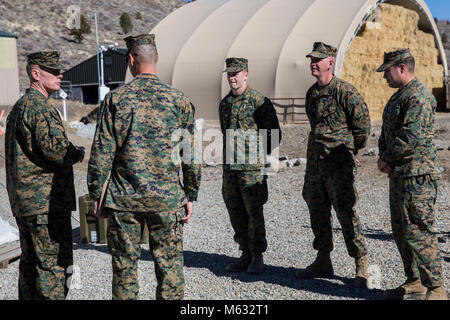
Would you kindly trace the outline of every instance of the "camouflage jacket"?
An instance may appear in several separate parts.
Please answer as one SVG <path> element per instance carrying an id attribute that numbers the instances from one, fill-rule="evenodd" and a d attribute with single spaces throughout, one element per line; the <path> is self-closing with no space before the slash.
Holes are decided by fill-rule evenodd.
<path id="1" fill-rule="evenodd" d="M 413 79 L 406 87 L 398 91 L 391 97 L 386 106 L 383 113 L 383 118 L 382 131 L 379 140 L 379 149 L 380 159 L 390 164 L 395 168 L 390 176 L 404 176 L 408 177 L 426 174 L 438 175 L 436 148 L 433 142 L 434 134 L 434 120 L 437 103 L 430 90 L 423 85 L 419 80 Z"/>
<path id="2" fill-rule="evenodd" d="M 343 145 L 353 152 L 356 155 L 360 149 L 364 147 L 367 141 L 371 126 L 368 108 L 362 97 L 354 86 L 334 76 L 327 86 L 320 87 L 317 82 L 307 91 L 305 108 L 311 127 L 311 131 L 309 136 L 308 147 L 309 152 L 317 152 L 323 156 L 329 155 L 333 149 Z"/>
<path id="3" fill-rule="evenodd" d="M 223 136 L 223 170 L 259 170 L 264 167 L 265 153 L 270 154 L 272 150 L 278 146 L 281 140 L 281 132 L 276 112 L 271 101 L 256 90 L 247 87 L 243 94 L 238 96 L 234 96 L 231 91 L 223 98 L 219 106 L 219 114 L 221 129 Z M 272 146 L 272 133 L 276 138 L 276 134 L 270 130 L 278 130 L 278 139 Z M 259 132 L 266 139 L 260 142 Z M 265 135 L 261 131 L 261 129 L 266 129 Z"/>
<path id="4" fill-rule="evenodd" d="M 194 115 L 195 109 L 187 97 L 181 92 L 161 82 L 156 75 L 140 74 L 130 82 L 108 93 L 100 107 L 97 125 L 88 167 L 88 186 L 91 197 L 99 200 L 103 184 L 111 172 L 111 177 L 107 193 L 105 206 L 117 210 L 136 212 L 156 212 L 169 210 L 181 207 L 188 201 L 196 201 L 201 177 L 201 166 L 194 163 L 194 134 L 195 124 Z M 184 156 L 190 159 L 181 163 L 183 175 L 183 187 L 180 181 L 180 165 L 176 156 L 180 154 L 182 138 L 181 129 L 190 134 L 184 141 L 188 149 Z"/>
<path id="5" fill-rule="evenodd" d="M 68 140 L 58 111 L 48 103 L 48 99 L 36 89 L 30 88 L 16 103 L 9 114 L 7 120 L 5 141 L 7 189 L 13 215 L 17 217 L 44 214 L 50 211 L 65 212 L 76 210 L 74 181 L 72 164 L 76 163 L 80 155 L 78 149 Z"/>

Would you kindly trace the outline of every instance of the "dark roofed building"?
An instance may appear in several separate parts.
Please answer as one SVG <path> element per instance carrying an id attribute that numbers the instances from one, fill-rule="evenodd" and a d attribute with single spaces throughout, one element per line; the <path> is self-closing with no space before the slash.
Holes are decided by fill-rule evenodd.
<path id="1" fill-rule="evenodd" d="M 97 62 L 97 55 L 92 56 L 92 57 L 64 72 L 63 77 L 62 89 L 69 93 L 69 98 L 82 101 L 87 104 L 98 104 L 98 90 L 99 84 Z M 116 88 L 125 82 L 127 67 L 126 57 L 127 49 L 117 48 L 109 48 L 108 50 L 103 52 L 104 74 L 104 85 L 108 87 L 111 90 Z"/>

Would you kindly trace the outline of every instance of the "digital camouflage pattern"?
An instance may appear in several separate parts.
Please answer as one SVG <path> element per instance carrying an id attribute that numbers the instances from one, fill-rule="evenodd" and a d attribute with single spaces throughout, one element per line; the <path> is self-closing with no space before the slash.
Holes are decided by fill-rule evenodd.
<path id="1" fill-rule="evenodd" d="M 326 86 L 321 87 L 317 82 L 307 91 L 305 110 L 308 117 L 311 128 L 308 144 L 308 149 L 313 149 L 322 156 L 328 155 L 331 151 L 339 146 L 343 145 L 350 150 L 356 155 L 358 151 L 365 146 L 371 128 L 369 112 L 366 104 L 363 98 L 354 86 L 338 78 L 333 77 L 330 83 Z"/>
<path id="2" fill-rule="evenodd" d="M 137 272 L 138 263 L 141 253 L 139 242 L 141 238 L 141 225 L 147 224 L 149 232 L 150 250 L 155 266 L 155 272 L 157 280 L 156 299 L 173 300 L 182 299 L 184 295 L 183 250 L 182 238 L 183 228 L 180 220 L 184 215 L 184 209 L 174 211 L 145 213 L 123 212 L 111 210 L 108 219 L 108 232 L 107 237 L 112 257 L 113 277 L 113 299 L 137 299 L 139 291 L 138 277 Z"/>
<path id="3" fill-rule="evenodd" d="M 19 266 L 19 300 L 62 300 L 66 298 L 69 290 L 67 281 L 71 274 L 67 274 L 68 269 L 73 263 L 71 215 L 69 211 L 65 211 L 57 214 L 41 214 L 32 216 L 16 217 L 16 221 L 20 234 L 21 254 Z"/>
<path id="4" fill-rule="evenodd" d="M 84 153 L 76 148 L 68 139 L 60 117 L 57 110 L 48 103 L 48 99 L 36 89 L 29 88 L 13 107 L 7 119 L 5 139 L 6 171 L 6 180 L 9 199 L 13 215 L 17 217 L 44 214 L 51 212 L 63 212 L 76 210 L 76 204 L 73 171 L 72 165 L 79 161 Z"/>
<path id="5" fill-rule="evenodd" d="M 76 209 L 73 169 L 72 165 L 84 158 L 84 151 L 80 151 L 68 140 L 60 117 L 56 109 L 48 103 L 48 99 L 36 89 L 29 88 L 13 107 L 7 119 L 5 140 L 6 174 L 7 189 L 12 212 L 16 219 L 20 234 L 21 254 L 19 269 L 19 299 L 64 299 L 68 291 L 66 284 L 67 277 L 66 270 L 72 263 L 72 233 L 70 211 Z"/>
<path id="6" fill-rule="evenodd" d="M 421 278 L 422 284 L 428 287 L 442 285 L 441 260 L 436 236 L 432 230 L 434 219 L 434 207 L 437 191 L 437 181 L 439 177 L 437 162 L 436 148 L 433 142 L 436 101 L 431 92 L 417 79 L 413 79 L 404 88 L 399 90 L 391 97 L 384 110 L 383 117 L 382 131 L 379 140 L 380 159 L 388 163 L 393 167 L 393 171 L 389 174 L 391 219 L 393 234 L 403 262 L 406 276 Z"/>
<path id="7" fill-rule="evenodd" d="M 303 197 L 308 206 L 309 210 L 312 230 L 314 235 L 313 248 L 321 252 L 329 252 L 333 250 L 332 229 L 332 221 L 331 206 L 333 206 L 338 220 L 342 228 L 343 235 L 349 255 L 354 258 L 364 256 L 367 251 L 360 220 L 354 208 L 358 200 L 358 194 L 355 185 L 356 168 L 353 157 L 348 149 L 340 147 L 334 150 L 331 154 L 321 160 L 319 153 L 314 153 L 313 150 L 308 149 L 307 154 L 307 165 L 305 173 L 303 193 Z"/>
<path id="8" fill-rule="evenodd" d="M 244 58 L 238 58 L 232 57 L 226 59 L 226 69 L 222 72 L 238 72 L 242 70 L 248 70 L 248 59 Z"/>
<path id="9" fill-rule="evenodd" d="M 352 85 L 334 76 L 330 83 L 326 86 L 320 87 L 317 82 L 308 90 L 306 100 L 306 111 L 311 127 L 308 143 L 307 154 L 307 162 L 302 195 L 309 208 L 311 223 L 315 238 L 313 244 L 315 249 L 321 251 L 329 251 L 333 250 L 331 222 L 331 205 L 335 209 L 337 217 L 342 227 L 344 237 L 349 255 L 356 258 L 366 254 L 366 248 L 359 218 L 354 209 L 358 196 L 355 186 L 356 167 L 353 154 L 357 154 L 359 150 L 365 146 L 370 130 L 370 119 L 367 106 L 362 97 Z"/>
<path id="10" fill-rule="evenodd" d="M 386 106 L 383 113 L 383 118 L 382 131 L 379 140 L 379 149 L 380 159 L 390 164 L 394 169 L 390 176 L 417 176 L 428 174 L 435 176 L 439 175 L 437 164 L 436 148 L 433 142 L 434 134 L 434 116 L 437 105 L 434 97 L 430 91 L 418 80 L 414 79 L 407 84 L 405 88 L 399 90 L 391 97 Z"/>
<path id="11" fill-rule="evenodd" d="M 404 272 L 408 279 L 413 278 L 419 278 L 424 286 L 428 287 L 443 286 L 442 263 L 437 237 L 433 230 L 433 226 L 435 218 L 434 208 L 437 192 L 437 181 L 430 175 L 423 175 L 415 177 L 402 177 L 390 178 L 389 191 L 390 189 L 390 202 L 391 220 L 393 236 L 400 253 L 404 267 Z"/>
<path id="12" fill-rule="evenodd" d="M 34 65 L 34 64 L 50 68 L 60 70 L 58 69 L 63 69 L 62 65 L 59 63 L 60 53 L 57 51 L 42 51 L 38 52 L 32 53 L 27 56 L 28 65 Z"/>
<path id="13" fill-rule="evenodd" d="M 377 72 L 382 72 L 399 63 L 407 58 L 413 57 L 409 49 L 405 48 L 406 49 L 402 49 L 391 52 L 385 52 L 384 55 L 384 59 L 383 63 L 377 70 Z"/>
<path id="14" fill-rule="evenodd" d="M 267 177 L 262 175 L 260 171 L 223 171 L 223 178 L 222 193 L 230 218 L 231 224 L 235 232 L 234 238 L 235 242 L 239 244 L 239 249 L 247 253 L 251 252 L 255 254 L 258 254 L 266 251 L 267 247 L 266 232 L 263 211 L 263 205 L 268 201 L 268 194 Z"/>
<path id="15" fill-rule="evenodd" d="M 103 184 L 111 171 L 111 178 L 106 197 L 105 206 L 120 211 L 143 212 L 157 212 L 176 209 L 197 198 L 201 175 L 201 166 L 194 163 L 194 107 L 183 93 L 161 82 L 156 75 L 139 74 L 129 83 L 107 94 L 99 110 L 99 115 L 88 168 L 88 188 L 93 199 L 99 199 Z M 183 185 L 180 184 L 179 170 L 180 166 L 171 159 L 182 142 L 182 136 L 172 142 L 172 135 L 178 129 L 182 129 L 189 133 L 191 140 L 186 141 L 191 157 L 181 163 L 183 174 Z"/>
<path id="16" fill-rule="evenodd" d="M 155 36 L 154 34 L 142 34 L 135 36 L 131 36 L 124 38 L 124 40 L 128 49 L 128 53 L 134 48 L 138 46 L 143 45 L 150 44 L 156 47 Z"/>
<path id="17" fill-rule="evenodd" d="M 266 152 L 269 154 L 278 144 L 272 146 L 272 130 L 278 130 L 279 144 L 282 136 L 276 112 L 271 101 L 259 92 L 247 86 L 246 90 L 240 95 L 234 96 L 231 91 L 223 98 L 219 106 L 219 114 L 221 129 L 223 136 L 223 170 L 259 170 L 264 167 L 265 159 L 264 150 L 261 146 L 267 145 Z M 267 134 L 266 141 L 260 141 L 259 133 L 261 129 L 265 129 Z M 250 149 L 251 145 L 255 149 Z"/>
<path id="18" fill-rule="evenodd" d="M 247 87 L 241 95 L 235 96 L 230 92 L 221 102 L 219 106 L 219 113 L 221 128 L 223 135 L 224 156 L 223 169 L 223 183 L 222 190 L 223 198 L 229 213 L 232 226 L 235 232 L 234 240 L 240 245 L 240 249 L 244 251 L 250 251 L 256 254 L 264 252 L 267 247 L 266 235 L 263 212 L 263 205 L 267 201 L 268 191 L 266 177 L 261 172 L 264 166 L 265 151 L 269 153 L 276 148 L 281 140 L 281 132 L 276 112 L 270 100 L 256 90 Z M 258 134 L 261 129 L 267 129 L 267 149 L 260 150 L 260 142 Z M 239 143 L 239 134 L 234 138 L 227 137 L 227 132 L 241 130 L 242 143 Z M 278 143 L 272 146 L 271 141 L 272 129 L 278 130 Z M 249 149 L 252 133 L 258 150 Z M 231 160 L 226 157 L 229 152 Z"/>
<path id="19" fill-rule="evenodd" d="M 108 232 L 108 246 L 112 256 L 113 270 L 113 299 L 133 299 L 137 297 L 138 290 L 137 275 L 137 263 L 142 219 L 146 220 L 151 240 L 150 246 L 153 251 L 158 284 L 157 299 L 178 299 L 183 297 L 184 283 L 183 275 L 181 214 L 176 214 L 187 202 L 196 201 L 201 177 L 201 166 L 194 163 L 194 107 L 184 94 L 161 82 L 155 74 L 139 74 L 129 83 L 108 93 L 100 107 L 97 125 L 88 168 L 88 188 L 93 199 L 99 199 L 103 184 L 111 171 L 111 177 L 104 207 L 113 209 L 109 217 Z M 183 161 L 181 167 L 183 174 L 183 186 L 180 182 L 180 165 L 174 155 L 179 154 L 183 150 Z M 177 130 L 184 130 L 190 136 L 180 134 L 177 139 L 175 134 Z M 186 149 L 179 148 L 184 141 Z"/>
<path id="20" fill-rule="evenodd" d="M 305 56 L 308 58 L 313 57 L 322 59 L 328 57 L 336 57 L 337 55 L 337 50 L 334 46 L 328 45 L 322 42 L 315 42 L 313 45 L 313 51 L 307 55 Z"/>

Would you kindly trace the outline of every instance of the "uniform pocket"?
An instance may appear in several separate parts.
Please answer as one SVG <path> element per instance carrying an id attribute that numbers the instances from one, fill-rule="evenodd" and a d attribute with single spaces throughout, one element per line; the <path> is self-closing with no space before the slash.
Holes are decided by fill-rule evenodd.
<path id="1" fill-rule="evenodd" d="M 329 131 L 334 132 L 339 130 L 345 127 L 346 126 L 345 115 L 339 110 L 338 106 L 333 103 L 333 101 L 331 101 L 329 105 L 325 107 L 324 108 L 322 112 L 322 120 L 324 124 L 325 124 Z"/>
<path id="2" fill-rule="evenodd" d="M 414 195 L 411 197 L 410 206 L 408 212 L 411 223 L 417 226 L 419 230 L 427 230 L 431 232 L 434 219 L 434 206 L 436 198 L 428 195 Z"/>
<path id="3" fill-rule="evenodd" d="M 50 225 L 49 222 L 48 215 L 38 215 L 36 219 L 36 223 L 35 228 L 33 232 L 33 241 L 35 246 L 36 254 L 41 257 L 39 258 L 44 265 L 47 258 L 43 255 L 57 255 L 59 250 L 60 243 L 62 242 L 63 234 L 64 230 L 60 230 L 53 220 Z"/>

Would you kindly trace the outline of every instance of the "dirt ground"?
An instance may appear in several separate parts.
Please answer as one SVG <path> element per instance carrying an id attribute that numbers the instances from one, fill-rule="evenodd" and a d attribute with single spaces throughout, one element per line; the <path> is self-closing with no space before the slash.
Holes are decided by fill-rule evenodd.
<path id="1" fill-rule="evenodd" d="M 296 125 L 288 124 L 282 126 L 282 133 L 283 137 L 280 149 L 280 156 L 286 156 L 290 159 L 297 158 L 306 158 L 307 137 L 310 129 L 308 124 L 298 124 Z M 69 127 L 69 123 L 73 121 L 78 121 L 96 107 L 96 105 L 86 105 L 75 102 L 67 102 L 67 122 L 65 122 L 66 131 L 69 138 L 74 145 L 86 147 L 86 156 L 83 162 L 74 166 L 74 170 L 87 170 L 87 168 L 92 140 L 75 135 L 78 129 Z M 443 169 L 442 178 L 450 182 L 450 113 L 443 113 L 441 112 L 436 114 L 435 131 L 435 143 L 439 146 L 438 151 L 439 164 Z M 368 176 L 379 175 L 376 164 L 377 156 L 368 156 L 363 154 L 372 148 L 377 148 L 378 140 L 381 130 L 381 121 L 374 121 L 372 125 L 371 133 L 368 140 L 366 147 L 359 153 L 357 157 L 361 164 L 361 168 L 358 172 Z M 0 168 L 4 168 L 4 135 L 0 135 Z M 8 112 L 11 108 L 3 107 L 5 113 L 3 117 L 0 121 L 0 126 L 4 129 Z M 52 100 L 52 103 L 59 109 L 62 115 L 62 104 L 61 100 Z M 208 122 L 205 127 L 217 127 L 218 123 Z"/>

